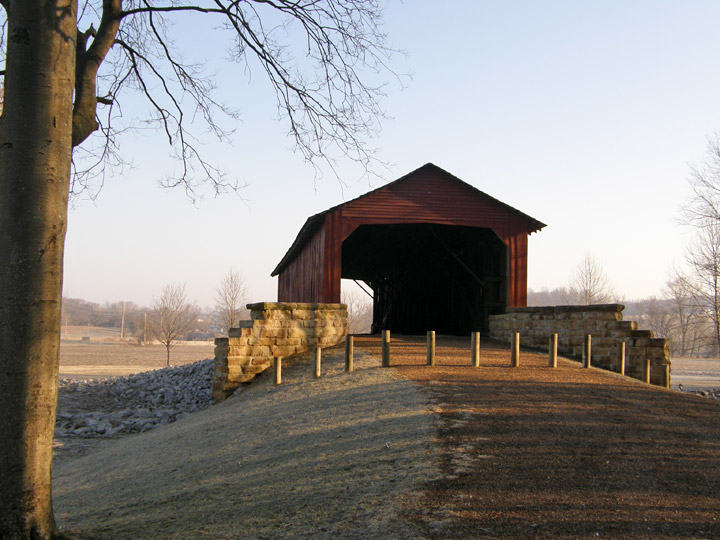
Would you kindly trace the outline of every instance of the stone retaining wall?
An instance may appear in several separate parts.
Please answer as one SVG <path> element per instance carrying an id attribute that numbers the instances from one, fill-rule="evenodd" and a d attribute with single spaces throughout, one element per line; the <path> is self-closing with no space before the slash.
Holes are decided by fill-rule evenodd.
<path id="1" fill-rule="evenodd" d="M 622 312 L 625 306 L 618 304 L 585 306 L 559 306 L 508 308 L 505 314 L 490 316 L 490 337 L 500 340 L 509 340 L 512 332 L 520 332 L 520 345 L 548 351 L 548 340 L 552 333 L 558 333 L 558 354 L 581 358 L 584 335 L 592 335 L 591 350 L 592 365 L 614 371 L 619 371 L 618 342 L 626 342 L 626 375 L 641 380 L 646 358 L 651 362 L 651 383 L 662 386 L 669 386 L 669 343 L 667 339 L 655 338 L 650 330 L 638 330 L 636 321 L 623 321 Z"/>
<path id="2" fill-rule="evenodd" d="M 251 320 L 241 321 L 238 328 L 229 329 L 229 337 L 215 339 L 215 359 L 213 377 L 213 398 L 215 402 L 223 401 L 242 384 L 250 381 L 258 374 L 272 366 L 273 357 L 285 357 L 304 352 L 316 347 L 328 347 L 344 341 L 347 331 L 347 306 L 342 304 L 296 303 L 257 303 L 246 305 L 251 312 Z"/>

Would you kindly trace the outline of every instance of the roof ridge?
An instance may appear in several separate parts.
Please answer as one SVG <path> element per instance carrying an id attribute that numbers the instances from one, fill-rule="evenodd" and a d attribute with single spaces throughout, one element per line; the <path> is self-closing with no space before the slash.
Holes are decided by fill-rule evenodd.
<path id="1" fill-rule="evenodd" d="M 547 225 L 538 220 L 495 198 L 483 191 L 468 183 L 430 161 L 427 163 L 396 179 L 350 200 L 341 203 L 309 217 L 304 224 L 287 252 L 272 272 L 270 276 L 276 276 L 288 265 L 294 254 L 300 250 L 321 226 L 321 221 L 325 216 L 346 206 L 384 190 L 388 190 L 393 186 L 416 175 L 422 170 L 430 168 L 435 169 L 444 176 L 469 188 L 478 194 L 503 207 L 525 218 L 531 226 L 530 233 L 538 231 Z"/>

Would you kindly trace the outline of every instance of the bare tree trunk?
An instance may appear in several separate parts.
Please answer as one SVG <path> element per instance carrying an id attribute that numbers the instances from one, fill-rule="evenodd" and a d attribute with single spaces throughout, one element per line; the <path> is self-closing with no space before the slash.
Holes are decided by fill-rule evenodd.
<path id="1" fill-rule="evenodd" d="M 36 0 L 4 2 L 8 12 L 5 100 L 0 125 L 0 251 L 4 259 L 0 271 L 0 458 L 2 485 L 0 491 L 0 539 L 45 539 L 58 537 L 51 504 L 51 479 L 52 447 L 57 401 L 63 254 L 66 227 L 72 132 L 72 97 L 75 66 L 76 0 Z"/>
<path id="2" fill-rule="evenodd" d="M 169 343 L 166 344 L 167 362 L 167 367 L 170 367 L 170 354 L 171 344 Z"/>
<path id="3" fill-rule="evenodd" d="M 720 360 L 720 298 L 718 298 L 718 294 L 717 283 L 716 286 L 714 297 L 715 302 L 713 308 L 713 325 L 715 346 L 716 352 Z"/>

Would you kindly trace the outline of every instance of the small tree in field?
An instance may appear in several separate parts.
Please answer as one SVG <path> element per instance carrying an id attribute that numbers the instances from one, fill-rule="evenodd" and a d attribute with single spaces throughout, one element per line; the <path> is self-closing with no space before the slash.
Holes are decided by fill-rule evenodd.
<path id="1" fill-rule="evenodd" d="M 616 295 L 600 263 L 587 252 L 578 265 L 570 281 L 570 285 L 568 293 L 568 302 L 572 304 L 587 305 L 610 303 L 616 300 Z"/>
<path id="2" fill-rule="evenodd" d="M 167 354 L 167 366 L 170 366 L 170 354 L 171 348 L 176 341 L 183 337 L 194 328 L 199 314 L 199 308 L 186 300 L 185 285 L 173 284 L 175 285 L 165 285 L 160 296 L 153 299 L 153 310 L 149 319 L 150 333 L 165 346 Z"/>
<path id="3" fill-rule="evenodd" d="M 221 327 L 223 332 L 227 332 L 230 328 L 234 328 L 238 324 L 246 310 L 245 305 L 247 302 L 247 289 L 244 276 L 240 272 L 232 267 L 222 279 L 216 290 L 215 317 L 216 321 Z"/>

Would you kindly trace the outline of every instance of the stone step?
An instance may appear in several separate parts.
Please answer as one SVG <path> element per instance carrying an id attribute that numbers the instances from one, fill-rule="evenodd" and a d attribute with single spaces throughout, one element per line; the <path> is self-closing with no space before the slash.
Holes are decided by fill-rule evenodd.
<path id="1" fill-rule="evenodd" d="M 265 363 L 254 365 L 248 365 L 243 367 L 243 374 L 251 374 L 256 375 L 264 371 L 272 366 L 272 362 L 265 362 Z"/>

